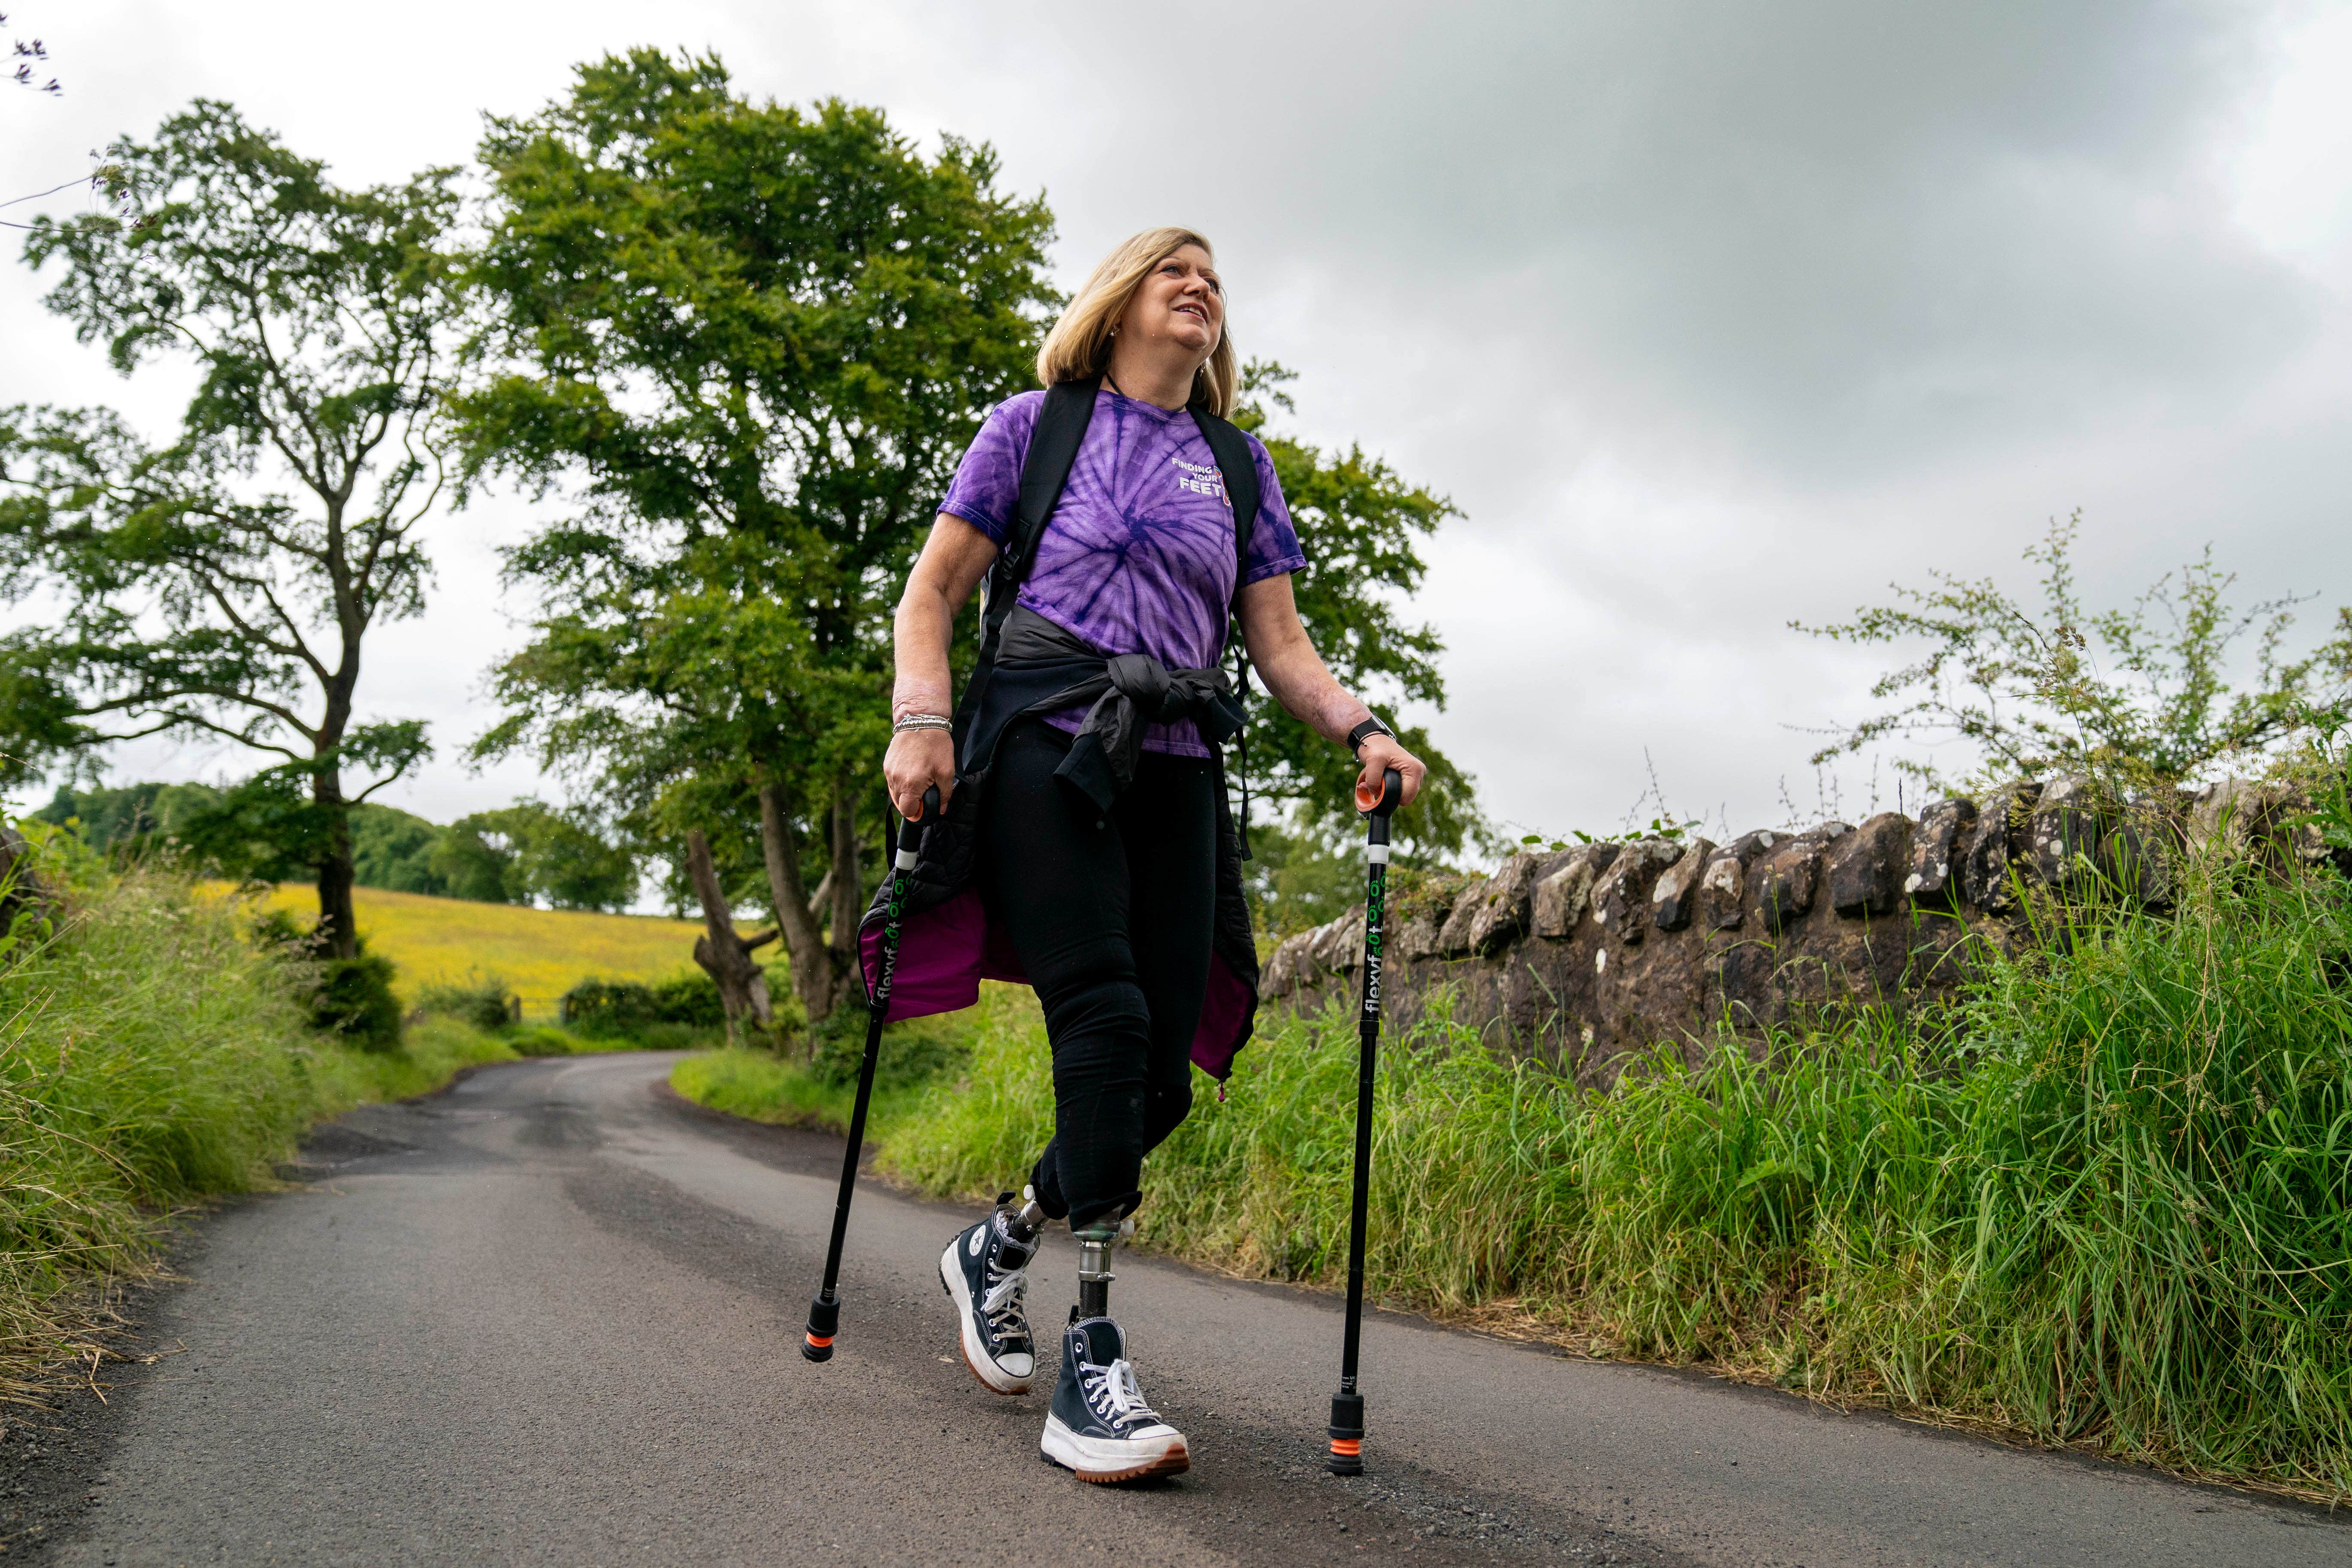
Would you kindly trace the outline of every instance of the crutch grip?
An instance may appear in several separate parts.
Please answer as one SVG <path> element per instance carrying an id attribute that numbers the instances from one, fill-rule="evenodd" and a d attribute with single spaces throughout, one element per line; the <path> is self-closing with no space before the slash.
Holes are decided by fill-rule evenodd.
<path id="1" fill-rule="evenodd" d="M 895 819 L 889 843 L 896 872 L 902 874 L 914 869 L 927 843 L 929 832 L 943 817 L 939 787 L 935 784 L 927 787 L 917 817 Z"/>
<path id="2" fill-rule="evenodd" d="M 1355 804 L 1360 815 L 1369 817 L 1383 819 L 1392 816 L 1402 803 L 1402 776 L 1396 769 L 1385 769 L 1383 773 L 1381 792 L 1376 795 L 1370 795 L 1360 781 L 1355 792 Z"/>

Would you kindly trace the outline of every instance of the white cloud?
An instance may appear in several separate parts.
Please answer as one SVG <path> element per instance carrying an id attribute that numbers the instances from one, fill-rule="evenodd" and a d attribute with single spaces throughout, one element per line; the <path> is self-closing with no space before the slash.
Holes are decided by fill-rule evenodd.
<path id="1" fill-rule="evenodd" d="M 1832 619 L 1936 566 L 2024 581 L 2017 552 L 2052 514 L 2084 508 L 2084 562 L 2093 590 L 2120 595 L 2215 539 L 2253 596 L 2345 581 L 2352 366 L 2352 117 L 2341 92 L 2352 34 L 2342 8 L 2112 4 L 1903 7 L 1818 2 L 1746 10 L 1691 4 L 1198 6 L 858 0 L 549 7 L 430 0 L 387 13 L 230 1 L 193 12 L 152 0 L 24 0 L 15 20 L 47 38 L 68 97 L 0 99 L 9 183 L 33 191 L 86 169 L 85 152 L 203 93 L 229 98 L 352 181 L 467 157 L 484 110 L 524 113 L 562 90 L 573 61 L 640 42 L 719 50 L 750 92 L 877 102 L 910 132 L 954 132 L 996 143 L 1010 188 L 1046 191 L 1060 219 L 1066 279 L 1131 228 L 1174 218 L 1218 237 L 1244 349 L 1293 364 L 1307 434 L 1363 443 L 1461 504 L 1417 604 L 1452 643 L 1444 743 L 1483 778 L 1500 816 L 1547 830 L 1613 822 L 1643 785 L 1646 750 L 1674 800 L 1743 827 L 1780 817 L 1780 780 L 1811 805 L 1807 726 L 1860 713 L 1869 664 L 1784 629 L 1790 618 Z M 512 500 L 442 521 L 440 595 L 426 620 L 387 635 L 369 668 L 375 706 L 431 718 L 447 753 L 485 723 L 480 676 L 516 634 L 499 614 L 491 552 L 529 521 Z M 16 268 L 0 277 L 0 400 L 118 400 L 153 424 L 172 414 L 172 390 L 120 384 L 37 306 L 37 285 Z M 540 786 L 523 768 L 472 778 L 444 755 L 400 799 L 439 817 Z"/>

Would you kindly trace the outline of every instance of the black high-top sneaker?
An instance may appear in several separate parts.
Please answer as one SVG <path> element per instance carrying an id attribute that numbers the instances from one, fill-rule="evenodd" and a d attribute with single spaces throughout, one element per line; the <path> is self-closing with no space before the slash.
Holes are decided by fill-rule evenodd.
<path id="1" fill-rule="evenodd" d="M 1094 1318 L 1072 1323 L 1065 1332 L 1061 1371 L 1041 1440 L 1041 1451 L 1046 1458 L 1074 1471 L 1081 1480 L 1104 1484 L 1183 1472 L 1190 1468 L 1186 1440 L 1146 1403 L 1125 1353 L 1122 1331 L 1110 1318 Z"/>
<path id="2" fill-rule="evenodd" d="M 1006 1228 L 1013 1212 L 1006 1194 L 992 1215 L 957 1235 L 940 1257 L 940 1272 L 942 1285 L 957 1307 L 963 1359 L 973 1374 L 992 1392 L 1017 1395 L 1028 1391 L 1035 1365 L 1034 1339 L 1025 1315 L 1026 1268 L 1036 1252 L 1036 1240 L 1016 1242 Z"/>

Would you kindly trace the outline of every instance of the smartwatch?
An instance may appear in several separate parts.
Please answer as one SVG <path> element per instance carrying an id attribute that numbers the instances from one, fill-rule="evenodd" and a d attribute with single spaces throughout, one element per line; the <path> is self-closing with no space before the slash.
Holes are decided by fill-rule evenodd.
<path id="1" fill-rule="evenodd" d="M 1393 739 L 1393 732 L 1378 717 L 1369 717 L 1352 728 L 1346 738 L 1352 752 L 1360 757 L 1360 749 L 1365 741 L 1374 734 L 1386 735 Z"/>

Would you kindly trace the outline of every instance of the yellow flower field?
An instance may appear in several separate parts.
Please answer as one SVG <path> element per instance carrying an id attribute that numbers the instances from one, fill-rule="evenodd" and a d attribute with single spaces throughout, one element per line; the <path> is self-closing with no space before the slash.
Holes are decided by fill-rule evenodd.
<path id="1" fill-rule="evenodd" d="M 693 971 L 692 948 L 701 924 L 656 917 L 552 910 L 448 899 L 359 887 L 354 890 L 360 932 L 371 951 L 390 958 L 398 968 L 394 989 L 408 1002 L 422 986 L 478 974 L 499 976 L 521 997 L 528 1019 L 552 1019 L 561 994 L 583 978 L 654 982 Z M 265 907 L 283 909 L 306 922 L 316 916 L 316 889 L 306 884 L 279 884 L 262 901 Z"/>

